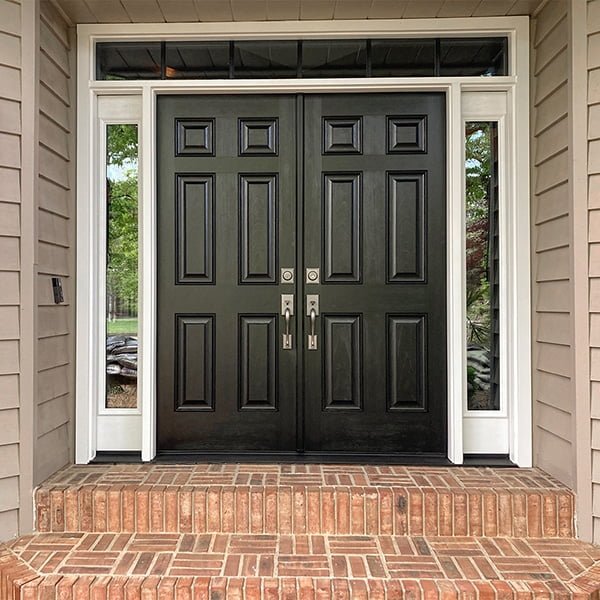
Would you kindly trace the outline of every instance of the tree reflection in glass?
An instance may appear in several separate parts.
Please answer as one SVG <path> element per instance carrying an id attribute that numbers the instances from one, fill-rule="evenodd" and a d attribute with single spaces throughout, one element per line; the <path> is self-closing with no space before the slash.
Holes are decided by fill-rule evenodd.
<path id="1" fill-rule="evenodd" d="M 106 408 L 135 408 L 137 403 L 138 327 L 138 129 L 136 124 L 108 124 L 106 130 L 106 222 L 107 226 L 106 237 Z"/>
<path id="2" fill-rule="evenodd" d="M 465 167 L 466 183 L 465 221 L 466 225 L 466 273 L 467 397 L 469 410 L 499 410 L 498 382 L 499 337 L 498 325 L 499 283 L 498 260 L 499 256 L 498 233 L 497 122 L 467 122 L 465 131 L 466 155 Z"/>

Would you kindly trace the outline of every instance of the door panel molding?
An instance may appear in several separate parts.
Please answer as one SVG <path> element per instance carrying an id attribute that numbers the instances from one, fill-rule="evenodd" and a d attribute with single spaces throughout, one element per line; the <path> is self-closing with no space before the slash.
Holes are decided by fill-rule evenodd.
<path id="1" fill-rule="evenodd" d="M 358 172 L 323 173 L 323 244 L 322 251 L 324 272 L 322 276 L 325 282 L 334 283 L 361 283 L 362 276 L 362 174 Z"/>
<path id="2" fill-rule="evenodd" d="M 211 285 L 215 283 L 214 277 L 215 263 L 215 227 L 214 216 L 215 196 L 214 174 L 183 174 L 177 173 L 175 177 L 176 181 L 176 235 L 178 242 L 176 257 L 176 284 Z M 192 196 L 192 188 L 196 188 L 198 197 Z M 188 217 L 190 221 L 194 228 L 188 229 Z"/>
<path id="3" fill-rule="evenodd" d="M 362 370 L 363 338 L 363 326 L 361 314 L 345 315 L 324 313 L 322 317 L 323 321 L 323 370 L 324 382 L 323 411 L 350 410 L 363 410 L 363 381 Z"/>
<path id="4" fill-rule="evenodd" d="M 240 314 L 239 319 L 239 331 L 238 335 L 239 345 L 238 355 L 239 375 L 239 410 L 243 411 L 254 410 L 278 410 L 278 366 L 279 362 L 277 349 L 278 339 L 278 332 L 277 323 L 279 316 L 275 314 L 267 315 L 250 315 Z"/>
<path id="5" fill-rule="evenodd" d="M 190 314 L 186 315 L 178 314 L 175 318 L 176 324 L 175 331 L 174 356 L 177 372 L 174 393 L 176 411 L 215 411 L 214 385 L 215 381 L 214 361 L 215 351 L 215 315 L 201 314 Z"/>
<path id="6" fill-rule="evenodd" d="M 239 174 L 239 213 L 240 217 L 239 252 L 239 263 L 240 267 L 239 280 L 240 284 L 276 284 L 278 275 L 278 175 L 273 173 L 265 174 Z M 259 246 L 261 242 L 265 242 L 264 248 Z M 264 225 L 265 230 L 261 232 L 260 228 Z"/>
<path id="7" fill-rule="evenodd" d="M 387 172 L 386 199 L 387 220 L 386 245 L 387 283 L 402 282 L 427 283 L 427 227 L 426 223 L 427 207 L 427 193 L 426 172 L 419 173 L 402 171 Z"/>
<path id="8" fill-rule="evenodd" d="M 428 332 L 426 315 L 415 315 L 387 314 L 387 411 L 426 411 L 428 407 L 427 396 L 427 379 L 428 369 L 427 346 Z"/>

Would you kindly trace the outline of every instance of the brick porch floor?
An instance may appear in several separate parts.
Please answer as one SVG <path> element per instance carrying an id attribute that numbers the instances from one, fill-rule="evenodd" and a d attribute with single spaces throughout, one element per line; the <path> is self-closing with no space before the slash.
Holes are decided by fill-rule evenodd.
<path id="1" fill-rule="evenodd" d="M 596 600 L 600 598 L 600 548 L 573 540 L 573 496 L 563 485 L 536 469 L 449 468 L 339 465 L 171 465 L 70 466 L 47 481 L 36 493 L 37 533 L 13 541 L 0 550 L 0 597 L 45 600 L 190 600 L 232 598 L 402 598 L 408 600 L 573 598 Z"/>

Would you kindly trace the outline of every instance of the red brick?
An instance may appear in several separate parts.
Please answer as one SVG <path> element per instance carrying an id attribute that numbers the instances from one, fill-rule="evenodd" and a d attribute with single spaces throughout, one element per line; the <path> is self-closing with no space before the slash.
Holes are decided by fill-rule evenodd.
<path id="1" fill-rule="evenodd" d="M 262 533 L 264 530 L 264 492 L 263 488 L 253 487 L 250 490 L 250 532 L 255 533 Z"/>
<path id="2" fill-rule="evenodd" d="M 299 487 L 293 487 L 293 531 L 297 534 L 305 533 L 307 531 L 306 520 L 306 493 L 305 488 Z"/>
<path id="3" fill-rule="evenodd" d="M 292 504 L 293 500 L 291 487 L 280 487 L 278 491 L 278 510 L 279 518 L 278 533 L 285 534 L 293 533 L 293 515 Z"/>
<path id="4" fill-rule="evenodd" d="M 409 520 L 409 535 L 422 535 L 424 532 L 424 519 L 423 492 L 419 489 L 413 489 L 408 489 L 409 496 L 408 500 Z"/>
<path id="5" fill-rule="evenodd" d="M 179 523 L 178 531 L 186 533 L 190 533 L 193 531 L 192 488 L 184 488 L 179 491 L 177 495 L 178 507 L 178 525 Z"/>
<path id="6" fill-rule="evenodd" d="M 249 488 L 241 486 L 235 488 L 235 532 L 242 533 L 249 532 L 249 511 L 250 495 Z"/>
<path id="7" fill-rule="evenodd" d="M 150 529 L 150 494 L 149 489 L 140 487 L 135 491 L 136 525 L 136 532 L 148 532 Z"/>
<path id="8" fill-rule="evenodd" d="M 98 487 L 93 492 L 93 531 L 100 532 L 107 531 L 108 525 L 107 489 Z"/>
<path id="9" fill-rule="evenodd" d="M 483 532 L 485 536 L 495 536 L 498 532 L 498 503 L 497 496 L 493 491 L 483 493 Z"/>
<path id="10" fill-rule="evenodd" d="M 531 537 L 542 537 L 542 508 L 541 504 L 542 502 L 541 495 L 536 493 L 531 493 L 527 495 L 527 535 Z"/>
<path id="11" fill-rule="evenodd" d="M 337 488 L 335 493 L 336 511 L 336 532 L 339 534 L 346 534 L 350 533 L 350 492 L 348 488 Z"/>
<path id="12" fill-rule="evenodd" d="M 52 531 L 64 531 L 64 527 L 65 523 L 64 518 L 64 491 L 61 489 L 53 489 L 50 493 L 50 525 Z"/>
<path id="13" fill-rule="evenodd" d="M 267 486 L 265 489 L 265 516 L 264 531 L 267 533 L 277 533 L 278 521 L 277 516 L 278 512 L 277 508 L 278 504 L 277 492 L 277 488 L 273 486 Z"/>
<path id="14" fill-rule="evenodd" d="M 126 532 L 135 532 L 137 527 L 136 512 L 137 500 L 135 486 L 129 485 L 122 488 L 121 499 L 121 508 L 123 531 Z"/>
<path id="15" fill-rule="evenodd" d="M 232 486 L 227 486 L 222 489 L 221 500 L 221 527 L 218 531 L 229 532 L 235 532 L 235 488 Z"/>
<path id="16" fill-rule="evenodd" d="M 365 531 L 365 505 L 364 488 L 351 488 L 351 521 L 350 532 L 354 534 L 363 534 Z"/>
<path id="17" fill-rule="evenodd" d="M 394 516 L 393 495 L 391 489 L 385 488 L 380 488 L 378 491 L 379 499 L 378 497 L 379 515 L 379 526 L 378 531 L 380 534 L 387 535 L 392 534 L 394 529 Z"/>
<path id="18" fill-rule="evenodd" d="M 207 493 L 205 489 L 195 489 L 193 497 L 193 531 L 196 533 L 202 533 L 207 531 L 207 516 L 206 499 Z"/>

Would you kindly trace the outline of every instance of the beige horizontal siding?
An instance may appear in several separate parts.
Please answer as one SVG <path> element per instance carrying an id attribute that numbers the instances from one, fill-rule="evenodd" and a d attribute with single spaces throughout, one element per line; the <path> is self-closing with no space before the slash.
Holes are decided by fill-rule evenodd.
<path id="1" fill-rule="evenodd" d="M 19 402 L 20 299 L 20 245 L 21 225 L 20 221 L 21 93 L 21 7 L 16 3 L 5 0 L 0 0 L 0 106 L 0 208 L 0 541 L 15 536 L 19 530 Z"/>
<path id="2" fill-rule="evenodd" d="M 35 423 L 36 437 L 34 456 L 34 484 L 41 482 L 70 460 L 71 452 L 72 415 L 74 411 L 73 338 L 74 310 L 70 300 L 74 260 L 74 243 L 73 228 L 74 206 L 72 189 L 73 175 L 71 160 L 73 114 L 71 99 L 71 80 L 72 58 L 67 25 L 49 2 L 42 2 L 40 26 L 39 140 L 38 264 L 37 297 L 37 362 L 38 374 Z M 59 306 L 53 302 L 51 276 L 63 277 L 65 302 Z"/>
<path id="3" fill-rule="evenodd" d="M 594 524 L 593 529 L 594 541 L 600 544 L 600 189 L 600 114 L 600 0 L 592 0 L 587 4 L 588 46 L 588 180 L 589 237 L 590 315 L 590 343 L 592 438 L 592 495 Z"/>
<path id="4" fill-rule="evenodd" d="M 547 2 L 532 21 L 532 194 L 533 291 L 534 295 L 533 330 L 534 455 L 535 463 L 569 485 L 573 485 L 572 464 L 573 377 L 572 318 L 572 276 L 569 175 L 569 124 L 568 119 L 569 97 L 568 65 L 569 61 L 568 2 Z"/>

